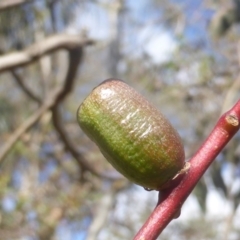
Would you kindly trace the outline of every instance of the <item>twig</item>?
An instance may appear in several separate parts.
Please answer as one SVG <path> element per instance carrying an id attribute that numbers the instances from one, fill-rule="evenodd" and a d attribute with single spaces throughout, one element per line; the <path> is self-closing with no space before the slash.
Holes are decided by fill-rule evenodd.
<path id="1" fill-rule="evenodd" d="M 68 50 L 75 49 L 84 45 L 88 45 L 93 44 L 93 41 L 86 38 L 81 35 L 74 35 L 58 34 L 60 35 L 55 35 L 47 38 L 41 41 L 42 42 L 35 43 L 31 46 L 22 51 L 18 52 L 10 53 L 0 57 L 0 72 L 13 69 L 19 67 L 29 64 L 37 60 L 44 55 L 48 54 L 60 49 L 66 49 Z"/>
<path id="2" fill-rule="evenodd" d="M 240 99 L 232 109 L 227 112 L 221 116 L 215 127 L 209 136 L 197 152 L 191 159 L 189 162 L 190 164 L 190 168 L 187 174 L 183 178 L 181 182 L 174 188 L 166 190 L 160 194 L 162 198 L 157 206 L 144 225 L 135 237 L 134 240 L 155 240 L 158 236 L 168 224 L 176 215 L 180 210 L 182 205 L 193 189 L 197 183 L 209 166 L 224 147 L 239 129 L 240 123 Z"/>
<path id="3" fill-rule="evenodd" d="M 26 95 L 32 99 L 36 102 L 40 104 L 42 101 L 37 95 L 33 93 L 34 92 L 30 90 L 25 84 L 22 78 L 19 73 L 18 74 L 15 70 L 11 70 L 11 73 L 12 75 L 16 81 L 16 82 Z"/>

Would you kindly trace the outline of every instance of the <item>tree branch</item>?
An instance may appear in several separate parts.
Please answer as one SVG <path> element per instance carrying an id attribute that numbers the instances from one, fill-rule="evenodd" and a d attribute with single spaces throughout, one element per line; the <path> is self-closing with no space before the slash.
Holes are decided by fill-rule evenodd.
<path id="1" fill-rule="evenodd" d="M 74 86 L 75 80 L 76 79 L 75 77 L 77 73 L 78 68 L 83 57 L 83 48 L 78 46 L 72 49 L 69 49 L 69 60 L 67 73 L 64 82 L 64 84 L 62 92 L 60 93 L 57 99 L 56 106 L 62 101 L 64 100 L 67 95 L 71 92 Z"/>
<path id="2" fill-rule="evenodd" d="M 181 182 L 174 188 L 169 189 L 165 191 L 160 194 L 160 199 L 159 203 L 154 210 L 144 225 L 135 237 L 134 240 L 155 240 L 158 236 L 168 224 L 172 220 L 180 210 L 184 202 L 209 166 L 224 147 L 239 129 L 240 125 L 240 99 L 232 109 L 227 112 L 221 116 L 215 127 L 209 136 L 197 152 L 191 159 L 189 162 L 190 164 L 190 168 L 188 172 L 183 178 Z"/>
<path id="3" fill-rule="evenodd" d="M 13 145 L 17 142 L 22 135 L 23 134 L 31 128 L 40 118 L 43 114 L 53 106 L 59 93 L 61 92 L 61 88 L 59 88 L 57 89 L 51 93 L 51 97 L 47 99 L 41 107 L 32 115 L 17 129 L 15 131 L 0 149 L 0 163 L 2 162 L 8 153 L 11 149 Z"/>
<path id="4" fill-rule="evenodd" d="M 32 2 L 32 0 L 2 0 L 0 3 L 0 11 L 6 10 L 12 8 L 23 4 L 28 2 Z"/>
<path id="5" fill-rule="evenodd" d="M 65 79 L 64 86 L 62 90 L 58 96 L 54 104 L 51 109 L 52 111 L 52 118 L 53 124 L 61 139 L 64 144 L 65 144 L 66 150 L 70 152 L 82 170 L 87 171 L 88 171 L 99 177 L 102 177 L 113 180 L 119 179 L 117 176 L 117 178 L 106 173 L 104 173 L 100 172 L 97 168 L 93 167 L 92 164 L 87 161 L 71 140 L 61 121 L 62 117 L 60 111 L 59 112 L 59 107 L 61 103 L 67 96 L 71 91 L 73 87 L 75 82 L 75 78 L 77 71 L 79 65 L 81 61 L 83 56 L 83 52 L 82 48 L 77 48 L 69 51 L 69 65 L 67 73 Z"/>
<path id="6" fill-rule="evenodd" d="M 101 172 L 90 164 L 78 150 L 71 141 L 61 122 L 61 115 L 59 110 L 59 106 L 61 103 L 72 90 L 74 86 L 76 74 L 83 55 L 83 45 L 92 44 L 92 41 L 80 39 L 80 36 L 76 36 L 56 35 L 31 46 L 22 52 L 9 54 L 0 58 L 0 71 L 10 70 L 15 79 L 25 93 L 35 101 L 41 104 L 41 99 L 34 95 L 24 84 L 21 78 L 13 69 L 20 66 L 24 66 L 25 64 L 29 64 L 46 54 L 62 48 L 68 50 L 69 54 L 69 64 L 68 69 L 63 86 L 52 92 L 50 92 L 49 96 L 39 109 L 16 130 L 2 147 L 0 150 L 0 163 L 1 163 L 17 140 L 21 137 L 21 135 L 30 129 L 32 125 L 36 123 L 47 110 L 52 110 L 52 118 L 53 124 L 61 139 L 65 145 L 66 149 L 72 154 L 81 168 L 90 172 L 99 177 L 102 177 L 111 180 L 119 179 L 119 175 L 110 174 Z"/>
<path id="7" fill-rule="evenodd" d="M 82 35 L 74 35 L 58 34 L 60 35 L 55 35 L 47 38 L 41 41 L 42 42 L 35 43 L 29 47 L 22 51 L 18 52 L 10 53 L 0 57 L 0 72 L 13 69 L 15 68 L 24 66 L 33 62 L 37 60 L 44 55 L 48 54 L 60 49 L 66 49 L 68 50 L 75 49 L 78 47 L 85 45 L 89 45 L 93 44 L 93 41 L 86 38 Z"/>
<path id="8" fill-rule="evenodd" d="M 111 180 L 115 180 L 119 179 L 119 175 L 114 175 L 106 173 L 100 171 L 89 162 L 77 148 L 74 144 L 69 137 L 68 133 L 65 130 L 63 125 L 61 121 L 61 115 L 59 110 L 59 106 L 55 105 L 52 109 L 52 118 L 53 124 L 61 139 L 64 144 L 66 149 L 73 157 L 76 161 L 80 168 L 84 171 L 88 171 L 97 176 L 101 178 L 103 178 Z"/>
<path id="9" fill-rule="evenodd" d="M 70 62 L 70 66 L 66 78 L 65 85 L 61 87 L 57 88 L 50 93 L 48 98 L 43 102 L 42 106 L 21 125 L 10 137 L 0 149 L 0 163 L 2 162 L 9 152 L 14 144 L 18 141 L 22 134 L 29 130 L 40 118 L 46 111 L 50 109 L 60 101 L 63 97 L 63 96 L 71 91 L 72 87 L 73 80 L 79 63 L 76 58 L 72 57 Z M 67 39 L 63 37 L 61 43 L 56 43 L 57 39 L 61 39 L 61 36 L 57 35 L 41 42 L 33 45 L 26 50 L 20 53 L 23 55 L 28 52 L 31 56 L 35 56 L 34 60 L 40 58 L 43 54 L 58 50 L 60 48 L 67 46 L 70 53 L 70 55 L 75 55 L 76 48 L 73 48 L 75 44 L 77 47 L 82 49 L 83 46 L 89 43 L 88 39 L 84 41 L 79 41 L 69 45 L 68 41 L 62 41 Z M 15 67 L 18 67 L 17 62 L 12 59 L 14 61 L 10 65 L 15 66 L 8 68 L 9 70 Z M 22 81 L 16 73 L 11 70 L 11 71 L 16 79 Z M 1 60 L 6 59 L 9 54 L 0 58 L 0 66 L 1 64 Z M 36 48 L 42 46 L 42 50 Z M 28 61 L 26 64 L 32 63 L 32 61 Z M 66 38 L 71 41 L 69 36 Z M 43 46 L 45 42 L 47 46 Z"/>
<path id="10" fill-rule="evenodd" d="M 36 102 L 40 104 L 42 101 L 40 97 L 39 97 L 30 90 L 25 84 L 20 74 L 13 70 L 11 70 L 11 73 L 14 78 L 16 82 L 26 95 L 32 99 Z"/>

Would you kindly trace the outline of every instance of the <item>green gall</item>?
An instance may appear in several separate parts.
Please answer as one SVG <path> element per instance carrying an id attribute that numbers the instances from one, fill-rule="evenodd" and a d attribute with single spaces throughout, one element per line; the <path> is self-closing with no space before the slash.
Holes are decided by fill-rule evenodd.
<path id="1" fill-rule="evenodd" d="M 80 126 L 85 133 L 95 142 L 106 159 L 122 174 L 131 181 L 148 189 L 154 189 L 159 190 L 165 188 L 172 179 L 179 174 L 184 167 L 185 161 L 184 149 L 179 136 L 166 118 L 151 104 L 131 87 L 121 80 L 110 79 L 105 81 L 95 88 L 79 107 L 77 114 L 77 119 Z"/>

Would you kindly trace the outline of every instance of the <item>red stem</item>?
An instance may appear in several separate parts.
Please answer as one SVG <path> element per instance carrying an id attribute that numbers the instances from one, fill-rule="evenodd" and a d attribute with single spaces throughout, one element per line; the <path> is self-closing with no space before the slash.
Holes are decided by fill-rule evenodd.
<path id="1" fill-rule="evenodd" d="M 152 213 L 149 218 L 140 230 L 135 237 L 134 240 L 155 240 L 172 219 L 178 214 L 180 210 L 182 205 L 193 189 L 197 183 L 209 166 L 224 147 L 239 129 L 240 115 L 240 99 L 233 108 L 221 116 L 215 127 L 209 136 L 200 148 L 192 158 L 189 162 L 190 164 L 190 168 L 181 181 L 178 185 L 161 193 L 161 197 L 160 201 Z"/>

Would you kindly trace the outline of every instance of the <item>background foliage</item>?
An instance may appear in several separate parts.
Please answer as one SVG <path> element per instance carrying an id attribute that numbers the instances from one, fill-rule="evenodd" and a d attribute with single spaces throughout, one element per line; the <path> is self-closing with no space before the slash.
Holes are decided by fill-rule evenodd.
<path id="1" fill-rule="evenodd" d="M 110 77 L 121 78 L 134 87 L 164 113 L 181 135 L 185 146 L 186 158 L 190 157 L 208 134 L 222 112 L 228 109 L 239 97 L 240 82 L 239 71 L 239 12 L 240 1 L 197 0 L 147 0 L 134 1 L 114 0 L 1 0 L 0 5 L 0 78 L 0 143 L 0 239 L 6 240 L 23 239 L 39 240 L 52 239 L 60 240 L 97 239 L 131 239 L 157 203 L 157 193 L 147 192 L 123 179 L 105 160 L 96 147 L 81 131 L 76 122 L 76 110 L 91 89 L 105 79 Z M 211 239 L 236 240 L 240 238 L 239 208 L 240 190 L 240 161 L 239 134 L 237 134 L 220 155 L 196 187 L 190 198 L 183 207 L 182 216 L 172 222 L 158 239 Z"/>

